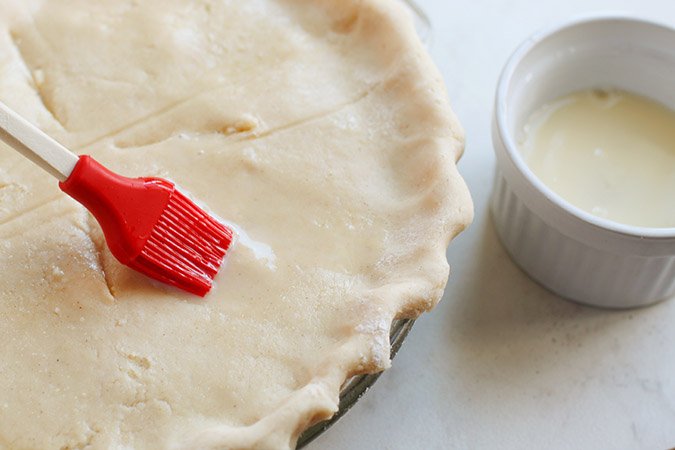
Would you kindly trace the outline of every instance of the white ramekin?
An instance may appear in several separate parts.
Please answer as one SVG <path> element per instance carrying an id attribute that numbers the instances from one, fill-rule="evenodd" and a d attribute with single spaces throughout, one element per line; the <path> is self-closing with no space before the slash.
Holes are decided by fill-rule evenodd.
<path id="1" fill-rule="evenodd" d="M 497 161 L 496 180 L 491 202 L 494 221 L 501 240 L 513 258 L 530 276 L 562 297 L 601 307 L 624 308 L 648 305 L 675 294 L 675 228 L 644 228 L 629 226 L 595 217 L 568 203 L 542 183 L 528 167 L 518 151 L 516 141 L 530 113 L 543 104 L 568 93 L 587 88 L 620 88 L 655 99 L 675 109 L 675 30 L 666 26 L 621 15 L 596 16 L 573 19 L 530 38 L 512 55 L 503 72 L 498 85 L 493 128 L 493 139 Z"/>

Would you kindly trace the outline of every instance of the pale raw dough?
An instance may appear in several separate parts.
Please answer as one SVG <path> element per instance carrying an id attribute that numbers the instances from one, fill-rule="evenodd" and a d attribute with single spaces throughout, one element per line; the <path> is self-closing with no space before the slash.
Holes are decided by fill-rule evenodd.
<path id="1" fill-rule="evenodd" d="M 174 180 L 239 229 L 240 239 L 216 281 L 214 292 L 203 300 L 158 285 L 114 262 L 103 242 L 99 230 L 80 206 L 59 192 L 54 180 L 4 146 L 0 153 L 0 449 L 189 448 L 193 449 L 292 448 L 302 429 L 335 413 L 340 386 L 345 377 L 388 367 L 388 330 L 393 317 L 413 317 L 437 304 L 449 273 L 444 251 L 450 239 L 465 227 L 473 214 L 470 197 L 454 165 L 463 148 L 462 132 L 449 108 L 439 74 L 417 40 L 410 20 L 396 2 L 385 0 L 0 0 L 0 99 L 72 149 L 91 154 L 122 174 L 163 176 Z"/>

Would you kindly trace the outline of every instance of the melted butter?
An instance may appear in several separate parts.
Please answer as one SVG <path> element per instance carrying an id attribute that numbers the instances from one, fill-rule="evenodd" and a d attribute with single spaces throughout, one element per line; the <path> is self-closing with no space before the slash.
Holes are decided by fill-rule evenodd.
<path id="1" fill-rule="evenodd" d="M 653 101 L 627 92 L 615 90 L 608 91 L 594 90 L 574 93 L 542 107 L 531 116 L 524 130 L 521 151 L 532 171 L 551 189 L 572 204 L 596 216 L 629 225 L 658 228 L 675 226 L 675 112 Z"/>
<path id="2" fill-rule="evenodd" d="M 235 244 L 244 246 L 252 252 L 256 260 L 263 261 L 268 269 L 274 271 L 277 269 L 276 262 L 276 255 L 271 246 L 263 242 L 257 241 L 251 238 L 248 233 L 245 232 L 242 227 L 227 221 L 221 219 L 222 222 L 235 231 L 236 241 L 235 239 Z"/>

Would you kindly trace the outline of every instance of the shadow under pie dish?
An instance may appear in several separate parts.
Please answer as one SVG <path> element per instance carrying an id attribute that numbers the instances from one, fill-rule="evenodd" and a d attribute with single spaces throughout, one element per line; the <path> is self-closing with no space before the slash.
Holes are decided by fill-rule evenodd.
<path id="1" fill-rule="evenodd" d="M 389 365 L 389 329 L 394 318 L 413 318 L 434 306 L 442 295 L 448 272 L 444 248 L 469 223 L 472 212 L 470 197 L 454 165 L 463 148 L 462 132 L 448 105 L 441 78 L 415 34 L 411 20 L 397 3 L 386 0 L 168 1 L 0 0 L 0 99 L 68 147 L 91 154 L 112 169 L 129 176 L 154 175 L 174 180 L 235 227 L 239 239 L 205 301 L 159 286 L 118 264 L 106 249 L 99 229 L 83 209 L 60 193 L 50 180 L 7 148 L 0 149 L 0 335 L 0 448 L 292 448 L 303 429 L 336 413 L 342 381 L 354 375 L 380 371 Z"/>

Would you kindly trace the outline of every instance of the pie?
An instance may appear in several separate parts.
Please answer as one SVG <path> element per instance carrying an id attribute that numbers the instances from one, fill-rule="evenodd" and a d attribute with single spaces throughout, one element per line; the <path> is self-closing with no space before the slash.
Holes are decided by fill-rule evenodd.
<path id="1" fill-rule="evenodd" d="M 389 327 L 394 318 L 413 318 L 437 305 L 449 274 L 445 253 L 448 241 L 467 226 L 472 216 L 471 199 L 455 165 L 463 149 L 463 134 L 447 102 L 441 77 L 417 38 L 411 20 L 399 4 L 391 0 L 0 0 L 0 99 L 75 152 L 90 154 L 115 171 L 128 176 L 157 176 L 172 179 L 236 229 L 239 238 L 205 300 L 162 286 L 117 263 L 107 249 L 99 227 L 83 208 L 59 191 L 55 180 L 7 147 L 0 148 L 0 385 L 0 448 L 5 449 L 288 449 L 306 427 L 335 413 L 342 381 L 354 375 L 389 367 Z"/>

